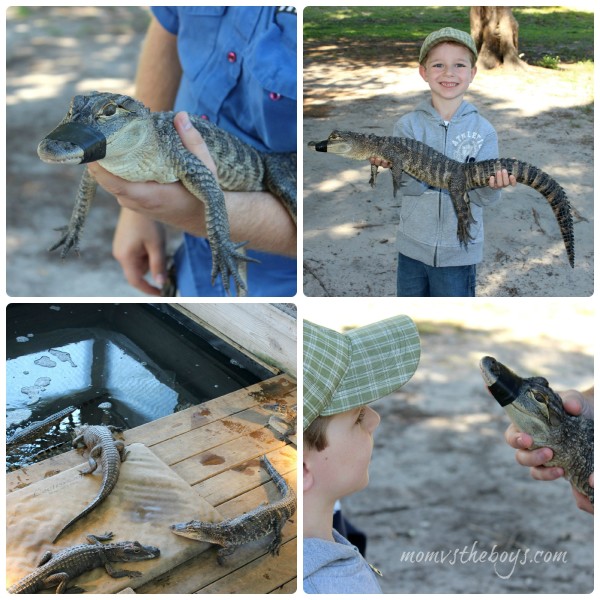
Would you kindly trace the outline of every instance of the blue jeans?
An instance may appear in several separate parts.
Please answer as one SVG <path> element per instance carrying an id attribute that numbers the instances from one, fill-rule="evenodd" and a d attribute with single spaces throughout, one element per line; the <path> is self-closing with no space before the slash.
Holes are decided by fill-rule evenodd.
<path id="1" fill-rule="evenodd" d="M 399 253 L 398 257 L 397 280 L 397 297 L 475 297 L 476 265 L 440 267 L 433 267 Z"/>

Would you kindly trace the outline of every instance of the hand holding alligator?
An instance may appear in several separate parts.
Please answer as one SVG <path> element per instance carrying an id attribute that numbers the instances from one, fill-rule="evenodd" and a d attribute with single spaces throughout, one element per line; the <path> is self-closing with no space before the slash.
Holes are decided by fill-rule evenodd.
<path id="1" fill-rule="evenodd" d="M 565 471 L 560 467 L 547 467 L 543 465 L 552 459 L 553 453 L 551 449 L 546 447 L 532 450 L 529 449 L 533 443 L 533 438 L 527 433 L 521 431 L 512 423 L 506 430 L 504 435 L 507 443 L 516 450 L 516 460 L 521 466 L 529 467 L 532 478 L 542 481 L 551 481 L 563 477 Z M 581 414 L 593 419 L 593 388 L 582 393 L 575 390 L 568 390 L 560 393 L 566 412 L 576 416 Z M 582 494 L 572 487 L 573 494 L 579 508 L 587 512 L 593 513 L 593 504 Z M 590 478 L 590 483 L 593 488 L 593 472 Z"/>
<path id="2" fill-rule="evenodd" d="M 508 171 L 506 169 L 497 172 L 495 177 L 491 176 L 489 180 L 489 187 L 493 189 L 501 189 L 510 185 L 512 186 L 516 186 L 517 182 L 514 175 L 509 176 Z M 381 158 L 377 157 L 370 157 L 370 165 L 376 165 L 383 168 L 391 168 L 392 163 Z"/>
<path id="3" fill-rule="evenodd" d="M 113 244 L 113 254 L 120 264 L 129 283 L 144 293 L 159 295 L 161 286 L 166 276 L 164 234 L 162 228 L 157 222 L 166 224 L 197 236 L 206 236 L 206 223 L 204 207 L 180 182 L 167 184 L 130 182 L 112 174 L 95 162 L 88 165 L 89 170 L 101 186 L 116 197 L 119 204 L 127 210 L 122 211 Z M 249 240 L 248 247 L 290 256 L 296 255 L 296 227 L 280 201 L 269 192 L 224 192 L 231 229 L 231 236 L 234 241 Z M 188 127 L 187 113 L 177 113 L 174 124 L 186 148 L 200 159 L 212 172 L 216 172 L 215 164 L 201 135 L 194 127 Z M 143 277 L 149 269 L 158 287 L 151 286 Z"/>

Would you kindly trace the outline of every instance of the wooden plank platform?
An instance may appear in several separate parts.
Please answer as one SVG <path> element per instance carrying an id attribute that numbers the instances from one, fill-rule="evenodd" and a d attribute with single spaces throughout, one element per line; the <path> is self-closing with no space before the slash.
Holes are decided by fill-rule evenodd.
<path id="1" fill-rule="evenodd" d="M 265 454 L 290 485 L 296 490 L 297 454 L 295 445 L 286 441 L 267 424 L 273 414 L 261 406 L 267 404 L 296 405 L 296 382 L 288 375 L 279 375 L 265 381 L 127 431 L 122 434 L 125 443 L 142 442 L 175 471 L 226 518 L 240 514 L 278 497 L 278 490 L 260 465 L 260 455 Z M 239 548 L 221 568 L 216 561 L 216 546 L 135 590 L 137 593 L 293 593 L 297 588 L 296 518 L 295 514 L 283 529 L 283 543 L 279 556 L 271 556 L 267 551 L 268 542 L 259 540 Z M 7 474 L 7 493 L 82 463 L 82 455 L 74 450 Z"/>

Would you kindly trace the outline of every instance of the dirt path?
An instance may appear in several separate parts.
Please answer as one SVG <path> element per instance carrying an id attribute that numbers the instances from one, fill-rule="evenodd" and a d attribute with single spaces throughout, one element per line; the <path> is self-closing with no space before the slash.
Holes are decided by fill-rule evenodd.
<path id="1" fill-rule="evenodd" d="M 501 202 L 485 211 L 486 244 L 483 262 L 478 267 L 477 296 L 590 296 L 593 292 L 593 141 L 592 81 L 575 66 L 561 72 L 538 68 L 517 75 L 479 71 L 467 97 L 498 130 L 501 155 L 529 161 L 551 174 L 565 189 L 574 209 L 576 250 L 575 269 L 570 268 L 555 219 L 544 198 L 523 184 L 505 192 Z M 306 147 L 307 141 L 325 139 L 332 129 L 348 129 L 390 136 L 395 121 L 426 96 L 425 85 L 417 71 L 417 66 L 366 65 L 350 60 L 319 62 L 318 57 L 307 60 L 304 73 L 305 99 L 304 146 L 304 290 L 310 296 L 395 296 L 395 246 L 399 200 L 392 197 L 390 174 L 381 174 L 375 192 L 368 186 L 369 170 L 366 164 L 313 152 Z"/>
<path id="2" fill-rule="evenodd" d="M 381 585 L 386 593 L 590 593 L 593 587 L 593 517 L 576 509 L 567 481 L 541 482 L 531 480 L 527 469 L 516 464 L 514 452 L 503 440 L 508 420 L 484 387 L 477 363 L 482 355 L 491 354 L 524 376 L 544 375 L 556 389 L 584 389 L 593 384 L 593 310 L 588 299 L 571 301 L 568 320 L 563 320 L 564 301 L 529 299 L 486 301 L 477 302 L 446 300 L 436 310 L 428 303 L 413 301 L 349 299 L 342 302 L 333 299 L 307 302 L 305 317 L 338 330 L 360 325 L 401 312 L 412 316 L 419 329 L 422 343 L 421 362 L 415 375 L 399 392 L 372 404 L 382 417 L 376 434 L 368 489 L 343 500 L 344 513 L 354 525 L 368 534 L 367 559 L 384 573 Z"/>
<path id="3" fill-rule="evenodd" d="M 48 253 L 47 248 L 57 241 L 59 234 L 54 229 L 65 225 L 71 213 L 83 167 L 49 165 L 41 162 L 36 153 L 37 145 L 44 135 L 54 128 L 67 111 L 72 95 L 96 90 L 132 93 L 138 54 L 148 21 L 148 9 L 136 7 L 30 7 L 22 9 L 10 8 L 7 14 L 7 290 L 10 296 L 65 297 L 72 296 L 141 296 L 127 284 L 120 268 L 111 255 L 112 239 L 119 208 L 114 198 L 102 191 L 98 193 L 84 231 L 79 258 L 73 251 L 63 262 L 58 252 Z"/>

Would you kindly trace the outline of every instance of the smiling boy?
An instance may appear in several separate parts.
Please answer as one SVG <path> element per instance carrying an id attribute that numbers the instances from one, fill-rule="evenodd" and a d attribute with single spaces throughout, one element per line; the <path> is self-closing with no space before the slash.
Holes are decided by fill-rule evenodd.
<path id="1" fill-rule="evenodd" d="M 483 259 L 483 207 L 496 202 L 500 197 L 500 189 L 509 185 L 516 185 L 516 180 L 504 170 L 489 179 L 489 187 L 469 191 L 472 213 L 475 223 L 471 223 L 470 232 L 473 237 L 466 248 L 460 244 L 456 234 L 457 219 L 448 191 L 430 187 L 421 181 L 405 175 L 397 245 L 398 255 L 397 296 L 475 296 L 476 264 Z M 445 27 L 428 35 L 419 52 L 419 74 L 430 88 L 430 98 L 421 102 L 413 111 L 401 117 L 394 127 L 393 136 L 415 139 L 460 162 L 479 161 L 498 157 L 498 139 L 494 129 L 464 97 L 477 72 L 477 51 L 474 41 L 468 33 L 449 27 Z M 371 163 L 386 167 L 390 164 L 378 159 L 371 159 Z"/>
<path id="2" fill-rule="evenodd" d="M 334 507 L 339 499 L 366 488 L 369 480 L 368 469 L 373 448 L 373 434 L 380 422 L 380 416 L 368 404 L 398 389 L 410 379 L 416 370 L 420 356 L 420 342 L 416 325 L 407 316 L 397 316 L 341 334 L 310 322 L 304 321 L 304 413 L 303 484 L 304 590 L 309 593 L 381 593 L 376 571 L 372 569 L 354 546 L 332 527 Z"/>

